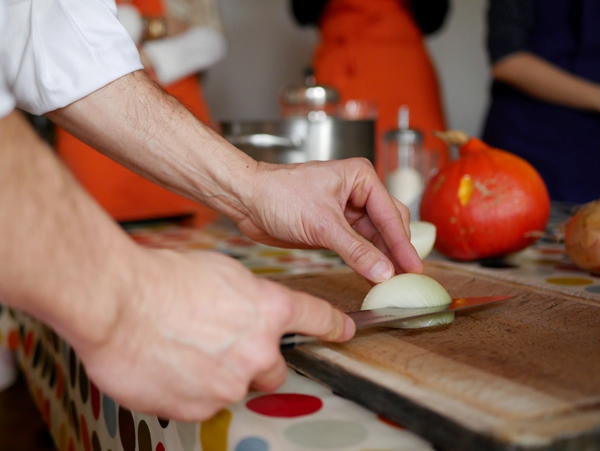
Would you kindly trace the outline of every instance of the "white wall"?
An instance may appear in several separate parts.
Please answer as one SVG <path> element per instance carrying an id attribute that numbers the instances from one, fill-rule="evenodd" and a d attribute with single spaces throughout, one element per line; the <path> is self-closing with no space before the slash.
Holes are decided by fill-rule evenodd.
<path id="1" fill-rule="evenodd" d="M 451 0 L 452 10 L 442 31 L 428 40 L 429 48 L 440 78 L 444 99 L 445 108 L 450 128 L 461 129 L 472 135 L 480 134 L 488 103 L 489 77 L 489 69 L 485 48 L 485 29 L 484 22 L 487 2 L 483 0 Z"/>
<path id="2" fill-rule="evenodd" d="M 317 41 L 317 32 L 311 28 L 301 28 L 294 23 L 289 8 L 288 0 L 218 0 L 229 48 L 227 57 L 208 71 L 204 80 L 205 94 L 213 115 L 217 120 L 238 119 L 266 119 L 279 117 L 277 97 L 280 88 L 290 83 L 302 81 L 302 69 L 310 63 L 313 49 Z M 452 0 L 452 10 L 443 30 L 429 40 L 428 44 L 441 79 L 446 111 L 450 127 L 462 129 L 471 134 L 478 134 L 487 104 L 488 70 L 485 57 L 483 20 L 485 0 Z"/>

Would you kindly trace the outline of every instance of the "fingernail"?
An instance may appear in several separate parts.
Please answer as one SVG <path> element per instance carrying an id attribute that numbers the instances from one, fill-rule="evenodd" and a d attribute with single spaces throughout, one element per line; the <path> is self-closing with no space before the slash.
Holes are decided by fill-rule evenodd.
<path id="1" fill-rule="evenodd" d="M 355 333 L 355 324 L 353 320 L 351 318 L 347 317 L 345 320 L 344 332 L 344 336 L 346 339 L 350 339 Z"/>
<path id="2" fill-rule="evenodd" d="M 387 280 L 392 277 L 393 273 L 393 269 L 389 263 L 385 261 L 381 260 L 371 269 L 371 280 L 374 282 L 379 283 Z"/>

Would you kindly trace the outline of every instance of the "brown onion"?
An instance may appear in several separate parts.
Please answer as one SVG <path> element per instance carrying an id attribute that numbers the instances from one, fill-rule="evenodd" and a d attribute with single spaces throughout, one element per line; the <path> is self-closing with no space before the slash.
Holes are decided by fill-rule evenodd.
<path id="1" fill-rule="evenodd" d="M 565 245 L 567 254 L 575 265 L 582 269 L 587 270 L 595 274 L 600 275 L 600 200 L 597 200 L 581 207 L 568 222 L 565 232 Z"/>

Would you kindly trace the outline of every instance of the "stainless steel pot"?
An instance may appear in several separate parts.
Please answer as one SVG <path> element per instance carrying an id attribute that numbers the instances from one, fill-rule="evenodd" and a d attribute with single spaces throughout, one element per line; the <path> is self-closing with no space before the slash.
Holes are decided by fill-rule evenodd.
<path id="1" fill-rule="evenodd" d="M 314 160 L 325 160 L 342 159 L 354 157 L 364 157 L 374 163 L 375 143 L 375 120 L 347 120 L 318 114 L 317 117 L 297 117 L 268 121 L 234 121 L 221 123 L 221 134 L 231 143 L 257 160 L 275 163 L 299 163 Z"/>

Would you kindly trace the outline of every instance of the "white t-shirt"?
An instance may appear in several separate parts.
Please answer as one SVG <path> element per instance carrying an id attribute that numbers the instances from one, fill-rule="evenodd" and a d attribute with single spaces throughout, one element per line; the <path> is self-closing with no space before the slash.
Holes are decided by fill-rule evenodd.
<path id="1" fill-rule="evenodd" d="M 117 18 L 115 0 L 10 0 L 6 4 L 6 21 L 0 33 L 0 71 L 14 96 L 18 107 L 33 114 L 41 114 L 69 105 L 124 75 L 143 68 L 135 44 Z"/>
<path id="2" fill-rule="evenodd" d="M 15 106 L 15 102 L 13 97 L 8 90 L 3 72 L 4 71 L 0 70 L 0 118 L 1 118 L 7 115 L 13 110 Z M 0 0 L 0 37 L 4 35 L 5 15 L 4 0 Z"/>

